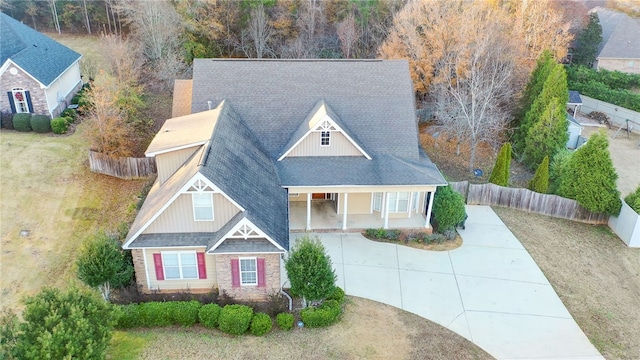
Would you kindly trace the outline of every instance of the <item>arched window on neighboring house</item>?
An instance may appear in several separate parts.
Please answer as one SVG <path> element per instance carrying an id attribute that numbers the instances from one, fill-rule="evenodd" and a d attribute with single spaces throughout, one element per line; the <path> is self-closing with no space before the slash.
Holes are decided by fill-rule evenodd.
<path id="1" fill-rule="evenodd" d="M 13 88 L 11 92 L 8 92 L 7 96 L 8 95 L 12 111 L 12 112 L 17 113 L 24 113 L 33 112 L 33 108 L 31 102 L 29 91 L 27 91 L 22 88 Z"/>

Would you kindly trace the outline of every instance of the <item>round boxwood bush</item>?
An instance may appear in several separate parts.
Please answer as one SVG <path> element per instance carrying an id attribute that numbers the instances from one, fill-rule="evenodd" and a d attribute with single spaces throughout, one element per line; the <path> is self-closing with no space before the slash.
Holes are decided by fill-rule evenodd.
<path id="1" fill-rule="evenodd" d="M 341 305 L 335 300 L 327 300 L 318 307 L 310 307 L 301 311 L 301 317 L 304 324 L 310 327 L 322 327 L 331 325 L 337 321 L 342 311 Z"/>
<path id="2" fill-rule="evenodd" d="M 341 304 L 343 303 L 345 298 L 345 294 L 344 290 L 339 287 L 336 286 L 334 291 L 331 294 L 326 300 L 335 300 L 339 303 Z"/>
<path id="3" fill-rule="evenodd" d="M 51 120 L 49 116 L 43 115 L 33 115 L 30 120 L 30 125 L 34 132 L 39 133 L 47 133 L 51 131 Z"/>
<path id="4" fill-rule="evenodd" d="M 283 330 L 288 331 L 292 329 L 294 324 L 294 318 L 293 314 L 287 313 L 281 313 L 276 316 L 276 322 L 279 328 Z"/>
<path id="5" fill-rule="evenodd" d="M 18 113 L 13 116 L 13 125 L 16 131 L 27 132 L 32 131 L 32 130 L 30 122 L 31 118 L 31 114 L 29 113 Z"/>
<path id="6" fill-rule="evenodd" d="M 232 305 L 226 305 L 220 312 L 218 329 L 224 332 L 235 335 L 240 335 L 246 332 L 250 325 L 253 314 L 253 310 L 250 306 L 234 304 Z"/>
<path id="7" fill-rule="evenodd" d="M 67 118 L 65 117 L 57 117 L 51 120 L 51 126 L 53 133 L 58 134 L 65 134 L 68 129 Z"/>
<path id="8" fill-rule="evenodd" d="M 150 302 L 146 303 L 139 304 L 140 310 L 141 326 L 150 327 L 160 327 L 172 325 L 173 321 L 172 316 L 172 304 L 167 302 Z"/>
<path id="9" fill-rule="evenodd" d="M 262 336 L 266 334 L 271 331 L 272 327 L 272 321 L 270 317 L 265 313 L 256 313 L 251 320 L 250 329 L 251 334 L 258 336 Z"/>
<path id="10" fill-rule="evenodd" d="M 193 326 L 197 322 L 198 318 L 199 310 L 202 305 L 200 302 L 193 300 L 191 301 L 183 301 L 170 303 L 171 305 L 171 312 L 173 323 L 177 325 L 181 325 L 186 327 Z"/>
<path id="11" fill-rule="evenodd" d="M 0 114 L 0 127 L 8 129 L 14 129 L 13 124 L 13 113 L 3 112 L 1 113 Z"/>
<path id="12" fill-rule="evenodd" d="M 75 122 L 75 121 L 77 118 L 77 111 L 74 109 L 66 108 L 60 115 L 60 117 L 68 117 L 70 122 L 71 123 Z"/>
<path id="13" fill-rule="evenodd" d="M 221 310 L 221 307 L 217 304 L 208 304 L 200 307 L 198 314 L 199 322 L 204 326 L 210 328 L 216 328 L 218 325 L 218 321 Z"/>

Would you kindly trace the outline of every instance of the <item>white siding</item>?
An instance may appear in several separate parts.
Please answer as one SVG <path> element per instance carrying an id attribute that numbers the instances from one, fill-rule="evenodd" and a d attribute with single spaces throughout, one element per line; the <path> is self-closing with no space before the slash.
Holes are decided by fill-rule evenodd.
<path id="1" fill-rule="evenodd" d="M 52 116 L 57 116 L 62 109 L 57 109 L 60 104 L 60 98 L 67 100 L 71 92 L 75 90 L 81 82 L 79 62 L 76 62 L 62 74 L 62 76 L 53 82 L 49 88 L 45 90 L 49 112 L 52 113 Z M 62 105 L 68 105 L 63 102 Z"/>
<path id="2" fill-rule="evenodd" d="M 361 152 L 341 133 L 337 131 L 331 131 L 330 146 L 321 146 L 321 132 L 312 132 L 291 151 L 287 156 L 295 157 L 302 156 L 363 156 Z"/>
<path id="3" fill-rule="evenodd" d="M 199 147 L 196 146 L 188 148 L 161 154 L 155 156 L 157 169 L 158 173 L 158 181 L 162 184 L 179 168 L 183 165 L 186 161 Z"/>
<path id="4" fill-rule="evenodd" d="M 181 194 L 143 233 L 149 234 L 154 233 L 174 233 L 197 232 L 215 232 L 227 223 L 233 216 L 241 211 L 221 194 L 214 194 L 214 221 L 195 221 L 194 218 L 191 194 Z"/>

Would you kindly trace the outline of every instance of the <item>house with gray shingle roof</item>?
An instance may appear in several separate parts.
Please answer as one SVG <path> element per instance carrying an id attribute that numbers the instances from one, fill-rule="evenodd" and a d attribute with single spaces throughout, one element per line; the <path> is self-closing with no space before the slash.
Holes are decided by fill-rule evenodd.
<path id="1" fill-rule="evenodd" d="M 366 228 L 413 228 L 430 231 L 430 217 L 435 189 L 447 184 L 441 173 L 420 147 L 412 86 L 407 62 L 403 60 L 255 60 L 195 59 L 192 81 L 176 81 L 173 118 L 168 119 L 148 147 L 146 155 L 156 159 L 158 177 L 132 225 L 123 248 L 132 250 L 138 283 L 144 291 L 207 291 L 216 288 L 240 299 L 264 299 L 281 286 L 281 258 L 289 249 L 291 233 L 307 231 L 360 231 Z"/>
<path id="2" fill-rule="evenodd" d="M 0 89 L 2 93 L 0 97 L 0 113 L 33 113 L 47 115 L 54 117 L 66 108 L 71 98 L 82 85 L 79 63 L 81 55 L 74 51 L 3 13 L 0 13 Z"/>
<path id="3" fill-rule="evenodd" d="M 597 13 L 599 21 L 602 27 L 602 41 L 599 46 L 594 67 L 598 69 L 616 70 L 628 73 L 640 73 L 640 18 L 633 18 L 624 13 L 600 7 L 596 7 L 590 11 Z"/>

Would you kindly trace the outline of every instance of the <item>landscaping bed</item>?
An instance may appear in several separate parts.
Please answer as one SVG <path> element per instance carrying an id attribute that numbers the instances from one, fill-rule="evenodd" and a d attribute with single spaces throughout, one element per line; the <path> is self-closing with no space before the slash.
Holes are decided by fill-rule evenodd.
<path id="1" fill-rule="evenodd" d="M 366 238 L 373 241 L 390 243 L 424 250 L 439 251 L 446 251 L 456 249 L 462 245 L 462 238 L 456 232 L 455 239 L 447 239 L 444 235 L 435 233 L 429 233 L 422 231 L 394 229 L 389 230 L 381 229 L 367 229 L 361 234 Z"/>

